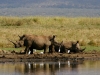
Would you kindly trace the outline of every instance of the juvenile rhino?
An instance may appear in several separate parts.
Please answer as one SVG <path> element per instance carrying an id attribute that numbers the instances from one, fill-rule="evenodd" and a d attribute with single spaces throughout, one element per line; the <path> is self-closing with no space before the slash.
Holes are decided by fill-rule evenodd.
<path id="1" fill-rule="evenodd" d="M 31 53 L 32 55 L 33 53 L 33 49 L 42 50 L 44 49 L 44 53 L 48 52 L 47 51 L 48 48 L 49 50 L 49 47 L 52 43 L 54 41 L 55 37 L 54 35 L 52 36 L 36 35 L 21 35 L 23 36 L 18 36 L 20 37 L 19 41 L 18 41 L 15 43 L 11 41 L 14 45 L 16 49 L 17 48 L 24 46 L 27 48 L 25 48 L 25 52 L 27 55 L 30 49 Z"/>
<path id="2" fill-rule="evenodd" d="M 79 41 L 75 42 L 67 41 L 69 42 L 61 42 L 61 45 L 60 43 L 55 45 L 55 50 L 56 52 L 65 53 L 71 53 L 69 52 L 76 53 L 83 52 L 85 49 L 86 48 L 82 49 L 80 48 Z"/>

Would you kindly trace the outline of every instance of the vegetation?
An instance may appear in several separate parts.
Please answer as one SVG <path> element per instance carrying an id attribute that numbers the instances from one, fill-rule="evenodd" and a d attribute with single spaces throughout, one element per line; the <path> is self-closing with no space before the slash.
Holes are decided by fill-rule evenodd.
<path id="1" fill-rule="evenodd" d="M 46 35 L 57 35 L 56 39 L 58 42 L 65 41 L 75 41 L 79 40 L 81 45 L 84 46 L 90 45 L 92 46 L 96 46 L 96 47 L 100 46 L 100 18 L 81 17 L 73 17 L 75 18 L 67 17 L 49 17 L 37 16 L 31 17 L 33 16 L 29 17 L 7 17 L 1 16 L 0 19 L 0 47 L 2 48 L 13 47 L 13 44 L 8 41 L 7 39 L 10 39 L 14 41 L 18 39 L 18 35 L 29 34 Z"/>

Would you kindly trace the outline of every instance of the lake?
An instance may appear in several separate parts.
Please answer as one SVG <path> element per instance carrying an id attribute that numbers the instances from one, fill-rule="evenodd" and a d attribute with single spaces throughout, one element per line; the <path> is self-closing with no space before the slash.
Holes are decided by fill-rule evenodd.
<path id="1" fill-rule="evenodd" d="M 36 60 L 37 61 L 27 62 L 0 62 L 0 75 L 100 75 L 100 60 L 70 60 L 68 61 L 69 60 L 64 61 L 66 60 L 62 61 L 64 60 L 59 61 L 59 60 L 52 61 Z"/>

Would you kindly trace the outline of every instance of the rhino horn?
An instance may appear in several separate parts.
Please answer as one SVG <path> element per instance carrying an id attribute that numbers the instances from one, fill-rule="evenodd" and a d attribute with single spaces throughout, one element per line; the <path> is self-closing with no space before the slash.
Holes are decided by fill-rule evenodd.
<path id="1" fill-rule="evenodd" d="M 15 45 L 16 45 L 16 43 L 8 39 L 8 41 L 9 41 Z"/>
<path id="2" fill-rule="evenodd" d="M 80 49 L 80 52 L 82 52 L 87 48 L 85 47 L 86 48 Z"/>

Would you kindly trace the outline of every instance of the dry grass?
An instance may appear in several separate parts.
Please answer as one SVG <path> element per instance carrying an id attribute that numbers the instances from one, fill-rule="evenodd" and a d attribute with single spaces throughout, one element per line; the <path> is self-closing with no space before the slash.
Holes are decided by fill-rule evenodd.
<path id="1" fill-rule="evenodd" d="M 7 38 L 8 38 L 15 41 L 16 40 L 18 39 L 18 35 L 28 34 L 47 35 L 57 35 L 57 36 L 56 40 L 60 42 L 60 41 L 64 40 L 63 41 L 71 40 L 74 41 L 79 40 L 81 45 L 89 45 L 100 46 L 100 18 L 96 18 L 80 17 L 71 18 L 63 17 L 43 17 L 39 16 L 33 17 L 7 17 L 1 16 L 0 19 L 0 47 L 10 47 L 14 46 L 8 41 L 7 42 Z"/>

